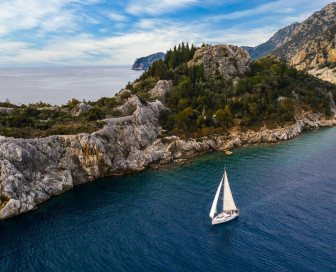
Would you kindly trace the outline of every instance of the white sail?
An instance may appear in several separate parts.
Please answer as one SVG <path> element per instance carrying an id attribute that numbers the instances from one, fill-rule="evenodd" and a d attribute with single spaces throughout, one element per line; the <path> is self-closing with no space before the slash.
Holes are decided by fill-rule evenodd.
<path id="1" fill-rule="evenodd" d="M 223 182 L 223 177 L 222 179 L 217 190 L 213 203 L 211 208 L 210 213 L 209 215 L 212 220 L 214 216 L 214 215 L 217 211 L 217 205 L 220 192 L 221 187 Z"/>
<path id="2" fill-rule="evenodd" d="M 223 211 L 230 210 L 235 210 L 237 209 L 234 201 L 232 195 L 229 184 L 226 172 L 225 170 L 224 175 L 224 180 L 223 197 Z"/>

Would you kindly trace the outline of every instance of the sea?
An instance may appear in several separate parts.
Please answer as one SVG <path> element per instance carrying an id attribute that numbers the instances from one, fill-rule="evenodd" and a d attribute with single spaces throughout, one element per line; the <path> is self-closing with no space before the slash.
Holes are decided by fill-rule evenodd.
<path id="1" fill-rule="evenodd" d="M 139 173 L 101 179 L 81 185 L 38 206 L 36 210 L 0 222 L 0 271 L 336 271 L 336 127 L 306 132 L 299 137 L 289 141 L 270 145 L 250 146 L 233 150 L 233 154 L 229 156 L 222 152 L 214 152 L 192 158 L 192 163 L 184 166 L 174 164 L 157 171 L 150 169 Z M 212 226 L 209 213 L 212 202 L 223 173 L 225 165 L 234 199 L 240 211 L 240 216 L 229 223 Z"/>
<path id="2" fill-rule="evenodd" d="M 113 97 L 117 92 L 126 87 L 127 82 L 132 82 L 140 76 L 143 71 L 139 71 L 131 70 L 130 66 L 112 66 L 110 67 L 35 67 L 17 68 L 0 68 L 0 102 L 9 101 L 16 104 L 26 104 L 40 102 L 40 101 L 54 105 L 60 105 L 65 104 L 73 98 L 83 101 L 95 101 L 102 97 Z"/>

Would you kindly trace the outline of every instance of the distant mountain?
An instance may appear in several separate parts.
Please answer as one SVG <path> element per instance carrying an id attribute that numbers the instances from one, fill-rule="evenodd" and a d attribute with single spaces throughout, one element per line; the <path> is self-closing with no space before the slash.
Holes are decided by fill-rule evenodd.
<path id="1" fill-rule="evenodd" d="M 139 58 L 136 59 L 132 67 L 133 70 L 147 70 L 152 63 L 157 60 L 163 59 L 165 58 L 165 54 L 162 52 L 157 52 L 159 53 L 152 54 L 148 56 Z"/>
<path id="2" fill-rule="evenodd" d="M 336 84 L 336 50 L 335 46 L 336 42 L 336 24 L 333 27 L 324 32 L 313 40 L 305 44 L 290 60 L 290 64 L 294 67 L 299 70 L 305 70 L 309 73 L 324 80 L 326 80 Z"/>
<path id="3" fill-rule="evenodd" d="M 286 40 L 282 45 L 275 49 L 272 53 L 280 57 L 289 61 L 301 51 L 306 44 L 314 40 L 318 36 L 336 24 L 336 3 L 331 3 L 319 11 L 316 12 L 294 29 L 291 35 Z"/>
<path id="4" fill-rule="evenodd" d="M 312 15 L 298 26 L 294 30 L 290 37 L 288 37 L 285 43 L 284 43 L 273 51 L 271 53 L 287 60 L 289 64 L 299 70 L 304 70 L 313 75 L 336 84 L 336 50 L 335 46 L 336 24 L 336 3 L 332 3 Z"/>
<path id="5" fill-rule="evenodd" d="M 293 32 L 298 25 L 299 27 L 299 23 L 296 22 L 279 30 L 266 42 L 257 46 L 253 47 L 243 46 L 242 48 L 246 50 L 249 54 L 252 60 L 255 60 L 267 55 L 269 53 L 273 50 L 280 46 L 285 42 L 288 37 L 290 37 Z"/>

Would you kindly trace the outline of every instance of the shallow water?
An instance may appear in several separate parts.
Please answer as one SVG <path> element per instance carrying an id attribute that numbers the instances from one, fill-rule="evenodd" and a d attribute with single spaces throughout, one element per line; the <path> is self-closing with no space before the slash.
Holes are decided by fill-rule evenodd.
<path id="1" fill-rule="evenodd" d="M 66 104 L 68 100 L 75 98 L 81 101 L 84 99 L 87 100 L 95 101 L 102 97 L 112 97 L 123 88 L 125 88 L 128 82 L 132 82 L 141 75 L 143 71 L 135 71 L 126 66 L 114 66 L 110 67 L 54 67 L 32 68 L 0 68 L 0 101 L 4 101 L 8 98 L 12 103 L 21 104 L 33 103 L 41 101 L 55 105 Z"/>
<path id="2" fill-rule="evenodd" d="M 148 170 L 138 174 L 103 179 L 79 186 L 39 206 L 38 210 L 0 222 L 0 271 L 11 271 L 172 271 L 336 271 L 335 251 L 336 245 L 336 127 L 307 133 L 294 140 L 274 145 L 254 146 L 234 150 L 233 155 L 227 156 L 220 152 L 211 153 L 197 157 L 191 165 L 183 166 L 174 165 L 159 171 Z M 228 176 L 235 201 L 240 210 L 239 218 L 225 224 L 212 226 L 208 214 L 223 171 L 226 164 Z"/>

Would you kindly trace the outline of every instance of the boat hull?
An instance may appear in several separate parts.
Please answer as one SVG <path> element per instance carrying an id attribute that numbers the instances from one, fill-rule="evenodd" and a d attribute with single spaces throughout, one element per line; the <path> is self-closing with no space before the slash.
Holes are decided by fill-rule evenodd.
<path id="1" fill-rule="evenodd" d="M 235 212 L 231 213 L 233 214 L 227 214 L 226 212 L 222 212 L 224 213 L 219 214 L 215 217 L 214 217 L 212 221 L 212 225 L 214 225 L 224 223 L 232 220 L 237 217 L 238 217 L 239 213 Z"/>

